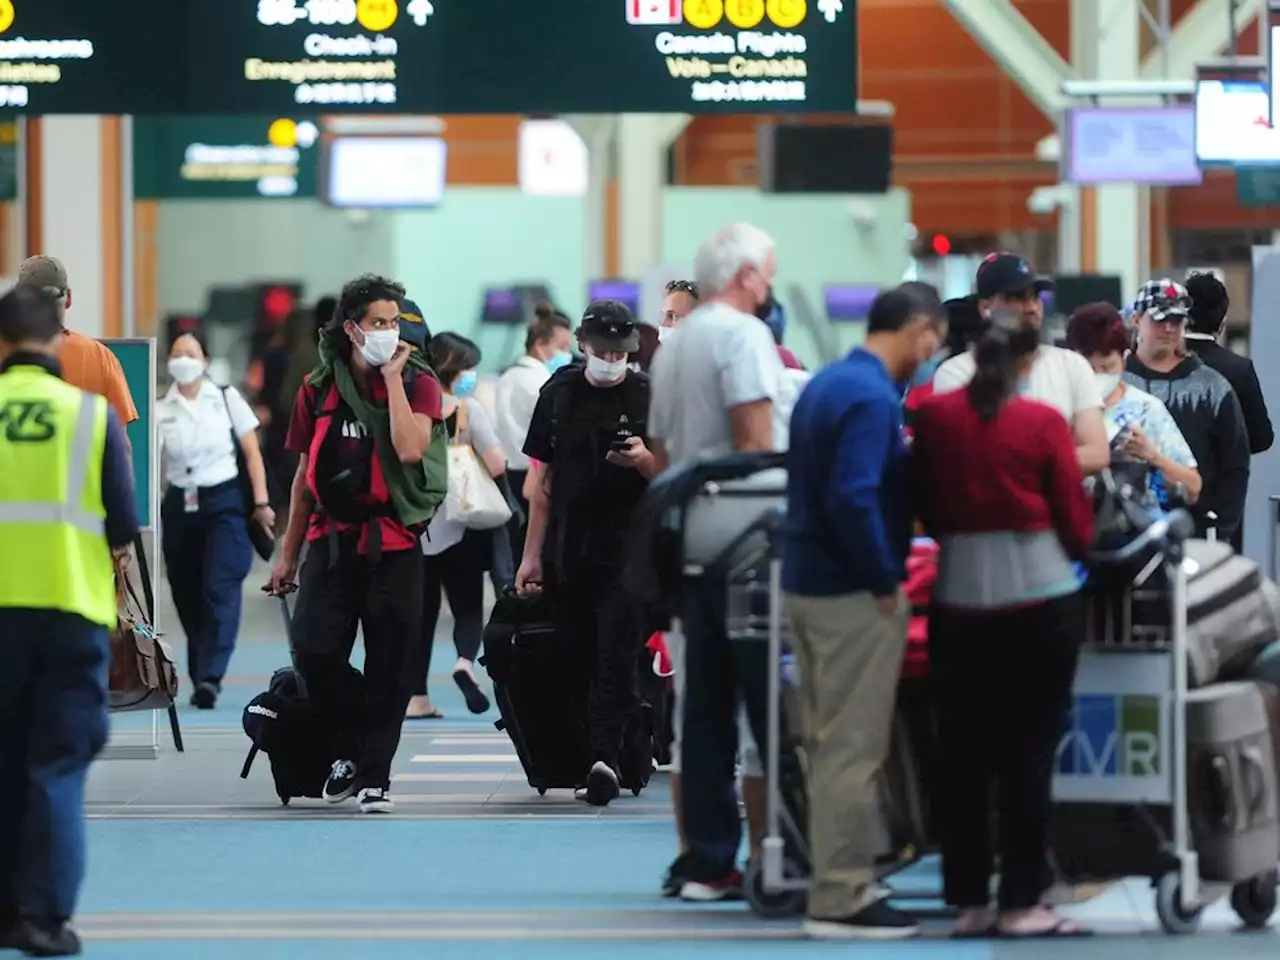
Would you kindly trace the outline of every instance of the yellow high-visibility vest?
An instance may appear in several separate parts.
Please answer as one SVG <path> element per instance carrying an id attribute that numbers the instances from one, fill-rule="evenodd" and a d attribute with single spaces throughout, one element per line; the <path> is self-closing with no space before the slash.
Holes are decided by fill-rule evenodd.
<path id="1" fill-rule="evenodd" d="M 17 364 L 0 376 L 0 607 L 57 610 L 77 614 L 93 623 L 114 628 L 118 617 L 112 557 L 105 533 L 105 508 L 102 496 L 102 467 L 106 441 L 107 408 L 105 399 L 77 389 L 39 366 Z"/>

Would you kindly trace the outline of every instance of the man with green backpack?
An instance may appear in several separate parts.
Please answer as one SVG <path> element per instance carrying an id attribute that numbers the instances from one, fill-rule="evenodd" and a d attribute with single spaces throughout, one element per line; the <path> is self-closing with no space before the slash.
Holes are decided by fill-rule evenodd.
<path id="1" fill-rule="evenodd" d="M 414 325 L 402 322 L 405 288 L 389 279 L 364 274 L 343 288 L 335 314 L 320 335 L 318 366 L 308 375 L 293 407 L 286 445 L 299 458 L 280 558 L 267 589 L 278 596 L 298 589 L 291 639 L 294 663 L 314 707 L 340 735 L 338 752 L 321 795 L 335 804 L 357 794 L 362 812 L 390 812 L 390 771 L 412 685 L 411 668 L 422 615 L 422 554 L 418 539 L 445 497 L 447 486 L 447 441 L 441 424 L 441 386 L 421 351 L 414 349 Z M 358 628 L 362 628 L 365 650 L 365 703 L 350 703 L 346 675 Z M 304 542 L 309 550 L 299 572 L 299 559 Z"/>

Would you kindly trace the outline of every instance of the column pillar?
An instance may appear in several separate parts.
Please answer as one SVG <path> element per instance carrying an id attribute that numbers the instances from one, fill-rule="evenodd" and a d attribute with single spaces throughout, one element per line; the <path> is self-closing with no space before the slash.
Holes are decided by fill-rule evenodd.
<path id="1" fill-rule="evenodd" d="M 619 238 L 618 244 L 620 276 L 639 281 L 651 267 L 662 261 L 662 236 L 663 194 L 666 181 L 667 151 L 691 119 L 687 115 L 627 114 L 619 118 L 616 145 L 618 180 Z"/>
<path id="2" fill-rule="evenodd" d="M 24 148 L 24 198 L 26 255 L 43 253 L 58 257 L 66 265 L 73 301 L 67 324 L 82 334 L 94 337 L 112 337 L 124 335 L 126 306 L 132 299 L 125 291 L 132 282 L 129 249 L 132 231 L 126 228 L 127 199 L 126 184 L 126 128 L 120 117 L 78 115 L 37 117 L 26 120 Z"/>
<path id="3" fill-rule="evenodd" d="M 1150 268 L 1149 258 L 1150 191 L 1130 184 L 1110 184 L 1080 191 L 1080 206 L 1091 205 L 1091 211 L 1081 210 L 1082 265 L 1084 269 L 1120 276 L 1124 297 L 1132 296 Z M 1135 81 L 1141 77 L 1140 40 L 1142 25 L 1139 0 L 1071 0 L 1071 24 L 1073 65 L 1081 77 L 1096 80 Z"/>

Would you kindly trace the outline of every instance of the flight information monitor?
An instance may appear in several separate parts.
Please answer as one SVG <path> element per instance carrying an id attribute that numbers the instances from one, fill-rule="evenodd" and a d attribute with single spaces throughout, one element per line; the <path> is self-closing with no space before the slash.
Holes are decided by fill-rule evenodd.
<path id="1" fill-rule="evenodd" d="M 854 0 L 559 0 L 540 4 L 521 0 L 186 0 L 172 7 L 185 9 L 187 109 L 195 112 L 292 113 L 311 108 L 334 113 L 846 112 L 856 109 L 856 12 Z"/>

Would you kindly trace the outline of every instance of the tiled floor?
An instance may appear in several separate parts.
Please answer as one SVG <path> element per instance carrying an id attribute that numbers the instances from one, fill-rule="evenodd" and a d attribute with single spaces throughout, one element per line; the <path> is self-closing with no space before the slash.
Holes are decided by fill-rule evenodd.
<path id="1" fill-rule="evenodd" d="M 183 707 L 187 753 L 175 755 L 162 725 L 158 759 L 101 761 L 92 773 L 89 800 L 90 871 L 79 920 L 91 957 L 198 960 L 350 957 L 357 944 L 375 944 L 379 957 L 490 958 L 553 955 L 558 959 L 650 957 L 655 949 L 707 959 L 790 956 L 816 950 L 853 951 L 866 960 L 945 954 L 954 960 L 1059 957 L 1243 960 L 1277 954 L 1274 932 L 1242 936 L 1224 904 L 1211 908 L 1198 937 L 1174 938 L 1157 933 L 1149 889 L 1135 880 L 1068 911 L 1106 934 L 1094 941 L 1021 943 L 947 942 L 943 919 L 930 919 L 925 940 L 889 945 L 824 946 L 803 942 L 796 921 L 759 921 L 740 905 L 692 906 L 658 899 L 655 886 L 672 852 L 669 793 L 661 777 L 640 798 L 625 797 L 602 812 L 582 806 L 562 791 L 540 797 L 526 785 L 509 743 L 491 727 L 492 717 L 470 718 L 448 676 L 432 684 L 448 719 L 409 724 L 395 768 L 396 814 L 382 818 L 361 817 L 350 804 L 335 807 L 300 800 L 283 809 L 275 798 L 266 763 L 260 760 L 246 781 L 238 779 L 248 741 L 239 730 L 239 709 L 287 657 L 277 609 L 248 584 L 244 637 L 221 708 L 202 715 Z M 900 889 L 925 896 L 938 889 L 937 865 L 927 862 L 897 880 Z M 150 717 L 119 717 L 112 742 L 139 745 L 150 742 Z M 442 630 L 436 671 L 448 674 L 450 644 Z"/>

